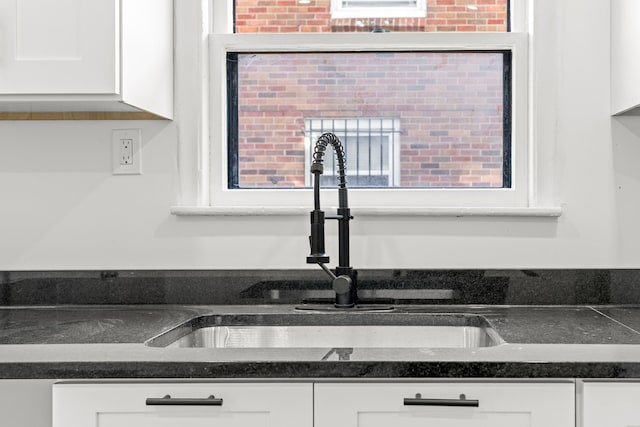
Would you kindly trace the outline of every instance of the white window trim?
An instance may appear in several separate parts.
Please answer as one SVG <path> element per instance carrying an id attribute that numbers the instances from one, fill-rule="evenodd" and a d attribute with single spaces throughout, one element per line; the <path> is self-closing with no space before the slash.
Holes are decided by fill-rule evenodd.
<path id="1" fill-rule="evenodd" d="M 422 18 L 426 17 L 427 10 L 426 0 L 418 0 L 415 7 L 406 7 L 401 6 L 393 7 L 357 7 L 347 8 L 343 7 L 342 0 L 331 0 L 331 15 L 332 19 L 371 18 Z"/>
<path id="2" fill-rule="evenodd" d="M 394 49 L 401 38 L 406 49 L 470 49 L 505 47 L 513 49 L 514 77 L 513 81 L 514 123 L 514 164 L 521 173 L 513 177 L 513 188 L 496 190 L 476 189 L 414 189 L 350 190 L 351 207 L 361 215 L 458 216 L 559 217 L 563 209 L 553 201 L 553 166 L 550 162 L 542 167 L 536 163 L 537 148 L 533 139 L 537 134 L 529 124 L 538 119 L 547 120 L 549 107 L 530 109 L 533 84 L 528 75 L 532 68 L 527 31 L 534 28 L 532 17 L 533 2 L 529 0 L 516 1 L 512 11 L 512 33 L 419 33 L 353 34 L 348 37 L 349 45 L 345 48 L 345 34 L 295 35 L 294 40 L 272 35 L 228 34 L 232 23 L 231 0 L 199 0 L 195 2 L 178 2 L 175 13 L 202 18 L 202 26 L 185 26 L 176 30 L 188 33 L 186 37 L 177 40 L 177 64 L 190 59 L 189 66 L 177 66 L 178 78 L 189 83 L 182 89 L 177 108 L 182 120 L 179 130 L 179 192 L 177 205 L 170 208 L 174 215 L 308 215 L 311 190 L 226 190 L 226 110 L 224 106 L 224 52 L 229 49 L 240 51 L 270 50 L 277 40 L 279 47 L 297 50 L 326 47 L 328 41 L 334 48 L 379 50 L 391 41 Z M 335 205 L 335 194 L 323 195 L 323 208 L 328 210 Z M 507 193 L 508 202 L 487 198 L 487 191 Z M 538 79 L 544 79 L 544 67 L 538 66 Z M 202 47 L 193 52 L 193 42 L 199 40 Z M 545 151 L 554 144 L 545 140 Z M 379 200 L 392 201 L 383 207 Z M 372 198 L 372 193 L 383 191 Z M 551 90 L 545 93 L 551 99 Z M 188 52 L 180 56 L 180 50 Z M 334 193 L 332 189 L 322 193 Z M 300 42 L 306 42 L 304 49 Z"/>
<path id="3" fill-rule="evenodd" d="M 215 34 L 211 36 L 210 45 L 212 83 L 211 153 L 213 159 L 227 159 L 226 58 L 228 52 L 294 52 L 314 50 L 323 51 L 357 51 L 414 50 L 437 51 L 453 50 L 460 51 L 478 51 L 511 50 L 513 74 L 512 84 L 513 114 L 512 189 L 482 189 L 466 188 L 444 189 L 405 188 L 383 189 L 349 189 L 352 206 L 372 208 L 399 206 L 428 208 L 445 206 L 458 207 L 495 207 L 499 206 L 524 207 L 528 205 L 527 96 L 527 34 L 505 33 L 475 33 L 471 34 L 451 33 L 387 33 L 381 34 L 359 33 L 338 34 L 323 33 L 319 34 L 296 34 L 295 38 L 287 34 Z M 211 199 L 214 206 L 230 206 L 263 207 L 269 206 L 290 207 L 304 206 L 309 200 L 310 189 L 227 189 L 227 165 L 225 161 L 211 175 Z M 323 202 L 326 207 L 335 205 L 337 198 L 329 194 Z M 335 191 L 323 190 L 325 194 Z"/>

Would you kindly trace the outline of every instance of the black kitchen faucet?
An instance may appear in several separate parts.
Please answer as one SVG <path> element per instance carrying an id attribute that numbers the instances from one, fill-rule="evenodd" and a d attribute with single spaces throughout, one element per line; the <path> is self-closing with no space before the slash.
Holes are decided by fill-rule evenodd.
<path id="1" fill-rule="evenodd" d="M 348 204 L 345 168 L 345 153 L 341 141 L 332 133 L 324 133 L 317 140 L 314 149 L 311 171 L 314 177 L 313 181 L 314 195 L 314 209 L 311 213 L 311 232 L 310 239 L 311 252 L 307 259 L 307 263 L 316 263 L 331 277 L 333 289 L 336 293 L 335 302 L 335 308 L 351 308 L 356 306 L 357 300 L 357 271 L 350 266 L 349 253 L 349 222 L 352 218 Z M 323 159 L 328 145 L 332 146 L 336 155 L 338 170 L 338 192 L 339 202 L 336 216 L 326 216 L 320 208 L 320 176 L 324 172 Z M 334 273 L 325 265 L 331 261 L 325 251 L 325 238 L 324 227 L 325 219 L 338 219 L 339 261 Z"/>

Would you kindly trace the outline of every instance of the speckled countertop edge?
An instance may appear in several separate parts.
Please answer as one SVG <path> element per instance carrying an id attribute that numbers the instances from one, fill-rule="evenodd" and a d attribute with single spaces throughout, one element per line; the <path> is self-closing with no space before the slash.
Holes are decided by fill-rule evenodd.
<path id="1" fill-rule="evenodd" d="M 507 342 L 499 346 L 471 349 L 354 349 L 350 361 L 322 360 L 328 349 L 188 349 L 147 347 L 144 341 L 197 315 L 214 314 L 291 314 L 293 306 L 125 306 L 79 307 L 70 306 L 38 308 L 41 319 L 32 319 L 30 344 L 16 343 L 0 345 L 0 378 L 51 378 L 64 379 L 87 378 L 444 378 L 640 378 L 640 335 L 632 325 L 640 322 L 640 307 L 538 306 L 439 306 L 405 307 L 411 312 L 423 310 L 432 313 L 463 312 L 483 315 Z M 130 342 L 85 342 L 44 344 L 37 342 L 38 322 L 47 318 L 50 325 L 67 321 L 68 313 L 74 313 L 78 328 L 82 326 L 82 319 L 93 324 L 105 318 L 118 319 L 123 322 L 112 328 L 110 340 L 117 339 L 119 330 Z M 19 321 L 6 327 L 10 318 L 34 312 L 30 307 L 14 307 L 0 310 L 0 328 L 6 333 L 12 329 L 19 334 Z M 128 320 L 140 323 L 140 312 L 149 314 L 143 324 L 128 324 Z"/>

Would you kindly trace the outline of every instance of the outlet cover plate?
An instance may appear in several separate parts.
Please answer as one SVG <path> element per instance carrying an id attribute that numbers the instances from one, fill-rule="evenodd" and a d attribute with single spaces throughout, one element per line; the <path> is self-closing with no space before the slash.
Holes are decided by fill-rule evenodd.
<path id="1" fill-rule="evenodd" d="M 142 174 L 141 141 L 141 129 L 117 129 L 112 131 L 112 166 L 114 175 L 133 174 Z M 126 155 L 126 161 L 122 158 Z"/>

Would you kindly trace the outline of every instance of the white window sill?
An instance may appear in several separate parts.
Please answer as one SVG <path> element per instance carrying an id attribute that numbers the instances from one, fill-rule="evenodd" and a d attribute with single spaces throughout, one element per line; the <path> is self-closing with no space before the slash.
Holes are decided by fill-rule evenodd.
<path id="1" fill-rule="evenodd" d="M 562 212 L 562 207 L 524 207 L 520 208 L 508 207 L 470 207 L 464 208 L 450 207 L 416 208 L 352 208 L 352 215 L 357 216 L 419 216 L 452 217 L 544 217 L 552 218 L 559 217 Z M 172 206 L 171 213 L 178 216 L 289 216 L 308 215 L 313 207 L 210 207 L 188 206 Z M 333 212 L 335 207 L 325 207 L 324 212 Z"/>

